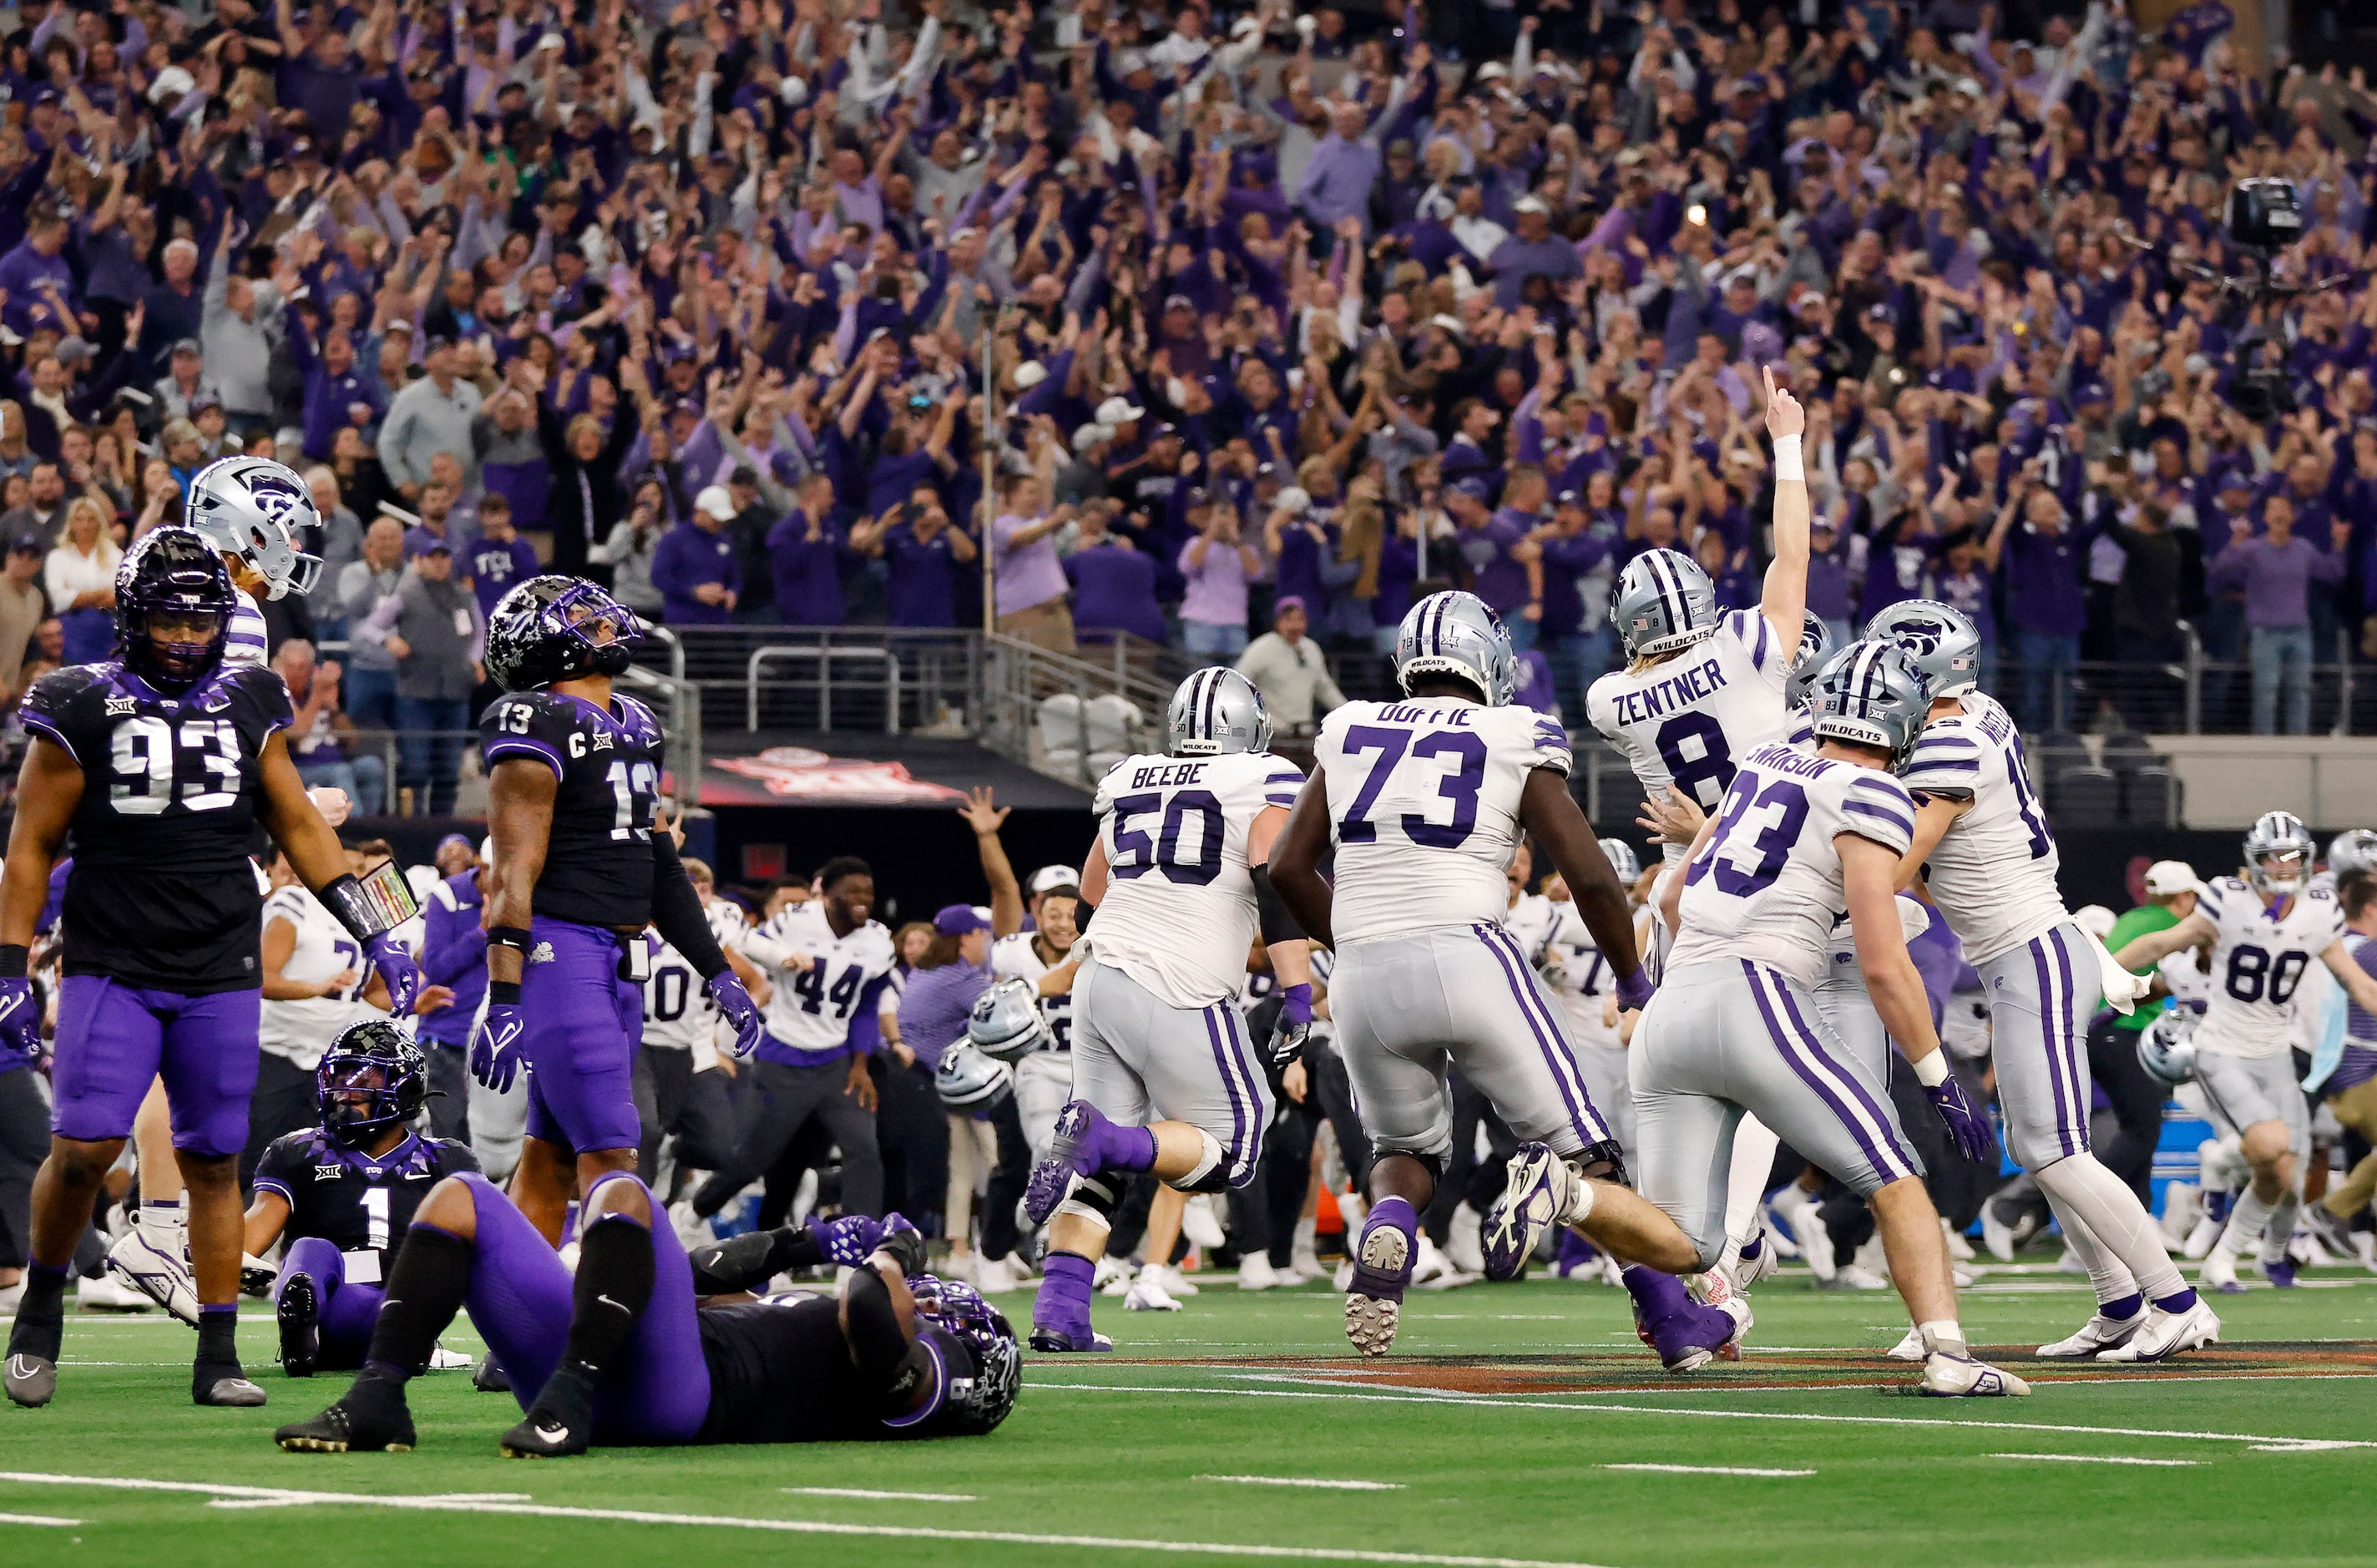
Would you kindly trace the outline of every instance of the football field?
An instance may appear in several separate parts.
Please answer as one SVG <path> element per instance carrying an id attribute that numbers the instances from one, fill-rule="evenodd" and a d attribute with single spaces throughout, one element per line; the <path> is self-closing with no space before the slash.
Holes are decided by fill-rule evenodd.
<path id="1" fill-rule="evenodd" d="M 1096 1317 L 1120 1346 L 1114 1358 L 1029 1358 L 1016 1413 L 988 1440 L 830 1446 L 610 1451 L 560 1462 L 506 1461 L 495 1444 L 518 1407 L 448 1372 L 412 1384 L 422 1447 L 405 1455 L 288 1455 L 269 1442 L 273 1425 L 312 1414 L 344 1387 L 343 1375 L 293 1382 L 273 1365 L 269 1319 L 251 1307 L 241 1348 L 272 1403 L 261 1411 L 197 1410 L 186 1399 L 190 1332 L 162 1319 L 69 1316 L 57 1403 L 39 1412 L 0 1406 L 0 1563 L 135 1562 L 170 1568 L 276 1561 L 616 1565 L 638 1562 L 1045 1564 L 1246 1560 L 1435 1564 L 1716 1563 L 2371 1562 L 2377 1548 L 2377 1276 L 2325 1270 L 2295 1290 L 2219 1298 L 2229 1342 L 2157 1371 L 2033 1362 L 2027 1348 L 2075 1328 L 2091 1307 L 2084 1281 L 2036 1267 L 1992 1271 L 1964 1298 L 1967 1331 L 2036 1386 L 2030 1399 L 1942 1403 L 1898 1394 L 1913 1372 L 1879 1358 L 1904 1330 L 1894 1294 L 1818 1292 L 1799 1271 L 1762 1286 L 1746 1359 L 1690 1379 L 1666 1379 L 1636 1341 L 1622 1291 L 1547 1279 L 1412 1295 L 1395 1357 L 1362 1364 L 1347 1355 L 1336 1296 L 1320 1287 L 1246 1296 L 1212 1277 L 1180 1314 L 1127 1314 L 1103 1298 Z M 1030 1310 L 1021 1294 L 998 1299 L 1020 1321 Z M 479 1349 L 459 1323 L 448 1347 Z"/>

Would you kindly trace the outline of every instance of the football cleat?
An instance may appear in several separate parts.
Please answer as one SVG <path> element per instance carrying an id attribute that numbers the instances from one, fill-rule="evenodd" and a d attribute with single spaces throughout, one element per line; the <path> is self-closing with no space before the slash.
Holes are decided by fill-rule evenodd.
<path id="1" fill-rule="evenodd" d="M 1923 1377 L 1917 1389 L 1921 1395 L 1938 1397 L 2026 1396 L 2031 1391 L 2025 1381 L 1969 1357 L 1935 1352 L 1925 1359 Z"/>
<path id="2" fill-rule="evenodd" d="M 1200 1294 L 1200 1287 L 1187 1278 L 1178 1266 L 1174 1264 L 1161 1265 L 1158 1280 L 1165 1291 L 1173 1297 L 1185 1299 Z"/>
<path id="3" fill-rule="evenodd" d="M 1911 1326 L 1900 1342 L 1886 1353 L 1887 1358 L 1909 1363 L 1920 1363 L 1926 1359 L 1928 1352 L 1918 1329 Z"/>
<path id="4" fill-rule="evenodd" d="M 1345 1331 L 1349 1339 L 1364 1356 L 1381 1357 L 1391 1349 L 1398 1330 L 1402 1299 L 1412 1276 L 1415 1252 L 1415 1231 L 1378 1219 L 1374 1212 L 1370 1225 L 1359 1240 L 1354 1275 L 1344 1306 Z"/>
<path id="5" fill-rule="evenodd" d="M 1090 1329 L 1069 1330 L 1054 1325 L 1035 1325 L 1029 1335 L 1029 1347 L 1036 1352 L 1050 1354 L 1086 1353 L 1110 1353 L 1114 1348 L 1110 1337 Z"/>
<path id="6" fill-rule="evenodd" d="M 2266 1281 L 2275 1288 L 2291 1288 L 2297 1285 L 2297 1269 L 2295 1263 L 2283 1253 L 2261 1257 L 2258 1263 L 2259 1270 Z"/>
<path id="7" fill-rule="evenodd" d="M 2247 1287 L 2238 1277 L 2233 1255 L 2216 1247 L 2204 1259 L 2199 1270 L 2198 1287 L 2228 1294 L 2243 1293 Z"/>
<path id="8" fill-rule="evenodd" d="M 2181 1249 L 2182 1256 L 2190 1262 L 2205 1259 L 2216 1244 L 2226 1227 L 2225 1215 L 2206 1211 L 2200 1215 Z"/>
<path id="9" fill-rule="evenodd" d="M 156 1310 L 157 1303 L 140 1291 L 125 1283 L 116 1275 L 103 1268 L 99 1274 L 82 1278 L 77 1283 L 76 1300 L 78 1309 L 82 1311 L 139 1313 Z"/>
<path id="10" fill-rule="evenodd" d="M 360 1380 L 348 1394 L 309 1420 L 282 1426 L 275 1431 L 275 1441 L 282 1450 L 293 1453 L 412 1452 L 415 1442 L 415 1431 L 400 1389 L 369 1379 L 373 1386 L 388 1392 L 376 1394 L 365 1393 L 365 1380 Z"/>
<path id="11" fill-rule="evenodd" d="M 8 1354 L 5 1366 L 5 1376 L 0 1379 L 7 1398 L 14 1404 L 30 1408 L 44 1407 L 54 1396 L 57 1374 L 56 1361 L 49 1357 L 21 1352 Z"/>
<path id="12" fill-rule="evenodd" d="M 1820 1288 L 1845 1290 L 1879 1291 L 1891 1288 L 1889 1282 L 1858 1264 L 1852 1263 L 1838 1268 L 1829 1279 L 1819 1278 Z"/>
<path id="13" fill-rule="evenodd" d="M 566 1366 L 554 1371 L 525 1417 L 499 1440 L 500 1452 L 508 1458 L 567 1457 L 585 1453 L 591 1444 L 595 1387 L 576 1366 Z"/>
<path id="14" fill-rule="evenodd" d="M 449 1350 L 441 1346 L 435 1346 L 432 1350 L 427 1370 L 431 1371 L 470 1371 L 476 1365 L 474 1358 L 467 1353 Z"/>
<path id="15" fill-rule="evenodd" d="M 2005 1220 L 1998 1213 L 2000 1200 L 1992 1198 L 1981 1205 L 1984 1245 L 2000 1263 L 2013 1263 L 2017 1251 L 2041 1227 L 2040 1218 L 2026 1206 L 2012 1223 Z"/>
<path id="16" fill-rule="evenodd" d="M 293 1273 L 286 1279 L 276 1311 L 280 1343 L 279 1359 L 285 1374 L 293 1378 L 312 1378 L 318 1358 L 318 1301 L 314 1279 L 303 1273 Z"/>
<path id="17" fill-rule="evenodd" d="M 1127 1286 L 1124 1296 L 1125 1310 L 1135 1311 L 1177 1311 L 1181 1310 L 1181 1303 L 1165 1288 L 1161 1267 L 1152 1265 L 1144 1269 Z"/>
<path id="18" fill-rule="evenodd" d="M 1266 1254 L 1250 1253 L 1241 1260 L 1237 1275 L 1237 1287 L 1243 1292 L 1269 1290 L 1280 1285 L 1279 1275 L 1271 1264 Z"/>
<path id="19" fill-rule="evenodd" d="M 1077 1099 L 1068 1103 L 1058 1113 L 1048 1155 L 1033 1167 L 1023 1203 L 1033 1225 L 1045 1225 L 1069 1191 L 1073 1176 L 1095 1174 L 1096 1165 L 1094 1156 L 1095 1131 L 1103 1118 L 1088 1102 Z"/>
<path id="20" fill-rule="evenodd" d="M 1952 1263 L 1964 1263 L 1976 1262 L 1977 1254 L 1966 1237 L 1953 1227 L 1943 1215 L 1941 1222 L 1947 1252 Z"/>
<path id="21" fill-rule="evenodd" d="M 472 1388 L 479 1392 L 511 1393 L 512 1387 L 508 1375 L 491 1353 L 481 1360 L 472 1376 Z"/>
<path id="22" fill-rule="evenodd" d="M 2359 1251 L 2348 1223 L 2338 1219 L 2323 1203 L 2313 1202 L 2303 1205 L 2301 1212 L 2312 1235 L 2331 1256 L 2339 1263 L 2358 1259 Z"/>
<path id="23" fill-rule="evenodd" d="M 1747 1302 L 1730 1295 L 1722 1300 L 1689 1306 L 1641 1329 L 1668 1372 L 1680 1375 L 1696 1372 L 1716 1359 L 1738 1359 L 1740 1341 L 1753 1320 Z"/>
<path id="24" fill-rule="evenodd" d="M 198 1406 L 222 1407 L 260 1407 L 268 1403 L 266 1392 L 245 1375 L 243 1369 L 235 1362 L 197 1365 L 193 1371 L 193 1399 Z"/>
<path id="25" fill-rule="evenodd" d="M 2061 1340 L 2039 1347 L 2036 1353 L 2039 1358 L 2050 1359 L 2081 1359 L 2096 1358 L 2104 1352 L 2127 1343 L 2146 1323 L 2146 1313 L 2141 1312 L 2127 1319 L 2109 1319 L 2100 1312 L 2094 1315 L 2079 1331 Z"/>
<path id="26" fill-rule="evenodd" d="M 1570 1211 L 1578 1177 L 1564 1159 L 1541 1142 L 1522 1144 L 1509 1161 L 1504 1191 L 1492 1203 L 1481 1225 L 1481 1242 L 1486 1277 L 1499 1281 L 1515 1278 L 1532 1256 L 1545 1233 Z"/>
<path id="27" fill-rule="evenodd" d="M 1728 1248 L 1727 1257 L 1719 1264 L 1735 1293 L 1744 1293 L 1756 1284 L 1781 1272 L 1781 1259 L 1774 1245 L 1774 1239 L 1762 1229 L 1739 1249 Z"/>
<path id="28" fill-rule="evenodd" d="M 198 1323 L 198 1304 L 189 1269 L 183 1260 L 160 1250 L 137 1227 L 113 1244 L 107 1256 L 107 1269 L 119 1281 L 136 1290 L 193 1329 Z"/>
<path id="29" fill-rule="evenodd" d="M 2199 1299 L 2183 1311 L 2171 1312 L 2149 1306 L 2143 1324 L 2125 1343 L 2100 1353 L 2096 1359 L 2108 1363 L 2148 1363 L 2162 1360 L 2183 1352 L 2218 1343 L 2222 1323 L 2208 1304 Z"/>

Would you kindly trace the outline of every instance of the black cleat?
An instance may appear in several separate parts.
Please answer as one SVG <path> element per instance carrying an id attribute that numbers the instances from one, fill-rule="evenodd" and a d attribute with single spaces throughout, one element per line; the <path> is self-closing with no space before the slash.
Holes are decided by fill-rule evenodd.
<path id="1" fill-rule="evenodd" d="M 506 1457 L 523 1458 L 564 1457 L 585 1453 L 591 1442 L 593 1386 L 580 1372 L 571 1368 L 556 1369 L 522 1420 L 500 1439 L 501 1451 Z"/>
<path id="2" fill-rule="evenodd" d="M 265 1391 L 247 1378 L 239 1362 L 202 1362 L 193 1366 L 193 1403 L 205 1406 L 230 1407 L 258 1407 L 268 1403 Z"/>
<path id="3" fill-rule="evenodd" d="M 280 1448 L 292 1453 L 411 1452 L 416 1443 L 415 1431 L 401 1389 L 372 1377 L 359 1377 L 347 1394 L 312 1419 L 283 1426 L 274 1433 Z"/>
<path id="4" fill-rule="evenodd" d="M 57 1376 L 56 1363 L 51 1357 L 18 1351 L 6 1356 L 5 1371 L 5 1391 L 7 1398 L 19 1406 L 33 1408 L 44 1407 L 54 1396 Z"/>
<path id="5" fill-rule="evenodd" d="M 482 1358 L 473 1376 L 472 1386 L 478 1392 L 510 1393 L 512 1386 L 508 1374 L 490 1352 Z"/>
<path id="6" fill-rule="evenodd" d="M 312 1277 L 301 1273 L 292 1275 L 286 1282 L 277 1309 L 281 1366 L 291 1378 L 309 1378 L 314 1375 L 318 1359 L 317 1297 Z"/>

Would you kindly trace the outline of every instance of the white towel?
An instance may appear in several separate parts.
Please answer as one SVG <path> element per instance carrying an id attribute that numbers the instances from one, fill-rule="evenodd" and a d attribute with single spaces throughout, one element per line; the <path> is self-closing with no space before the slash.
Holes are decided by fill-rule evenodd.
<path id="1" fill-rule="evenodd" d="M 2099 938 L 2082 928 L 2083 931 L 2099 964 L 2104 1001 L 2120 1014 L 2127 1015 L 2132 1012 L 2137 1002 L 2145 999 L 2152 991 L 2153 978 L 2132 974 L 2120 965 Z"/>

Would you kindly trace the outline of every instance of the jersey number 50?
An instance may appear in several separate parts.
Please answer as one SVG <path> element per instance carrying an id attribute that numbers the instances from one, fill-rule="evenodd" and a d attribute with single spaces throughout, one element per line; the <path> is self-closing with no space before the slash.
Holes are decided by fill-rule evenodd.
<path id="1" fill-rule="evenodd" d="M 1173 794 L 1168 802 L 1160 795 L 1150 793 L 1117 798 L 1112 806 L 1114 844 L 1111 868 L 1117 878 L 1132 880 L 1158 868 L 1166 880 L 1177 884 L 1207 886 L 1220 875 L 1225 819 L 1219 802 L 1209 791 L 1190 789 Z M 1191 817 L 1199 821 L 1194 859 L 1182 857 L 1182 840 Z M 1132 825 L 1133 819 L 1150 816 L 1162 811 L 1160 829 L 1154 837 Z"/>

